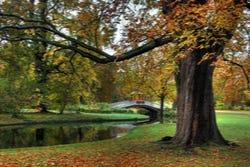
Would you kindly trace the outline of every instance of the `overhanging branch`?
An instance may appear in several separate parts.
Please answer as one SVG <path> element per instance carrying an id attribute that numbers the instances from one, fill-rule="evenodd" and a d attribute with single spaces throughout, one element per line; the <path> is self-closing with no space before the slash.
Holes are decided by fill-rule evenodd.
<path id="1" fill-rule="evenodd" d="M 121 61 L 132 58 L 136 56 L 140 55 L 149 51 L 157 47 L 159 47 L 171 42 L 174 42 L 174 39 L 171 37 L 167 38 L 163 37 L 162 37 L 152 40 L 149 42 L 141 46 L 124 53 L 125 54 L 119 55 L 121 56 L 117 55 L 115 61 Z"/>
<path id="2" fill-rule="evenodd" d="M 155 48 L 174 41 L 170 38 L 159 37 L 148 42 L 136 48 L 130 50 L 120 55 L 111 55 L 97 48 L 87 44 L 60 31 L 48 20 L 42 19 L 42 20 L 30 18 L 25 18 L 19 14 L 11 13 L 6 13 L 0 12 L 0 18 L 3 17 L 12 18 L 18 20 L 25 24 L 16 25 L 12 24 L 12 25 L 0 25 L 0 31 L 6 31 L 5 34 L 9 30 L 21 30 L 19 31 L 35 29 L 35 34 L 32 35 L 23 33 L 23 34 L 15 39 L 15 41 L 22 40 L 28 40 L 44 42 L 57 47 L 64 49 L 68 49 L 73 51 L 79 54 L 83 57 L 88 58 L 96 62 L 105 64 L 105 63 L 117 61 L 121 61 L 132 58 L 147 52 Z M 59 40 L 50 40 L 40 37 L 39 38 L 39 33 L 38 29 L 43 31 L 52 33 L 56 37 L 53 39 L 59 39 Z M 66 41 L 66 43 L 62 43 L 60 40 Z M 6 40 L 12 40 L 7 38 L 6 38 Z"/>
<path id="3" fill-rule="evenodd" d="M 15 25 L 6 25 L 4 26 L 0 26 L 0 31 L 3 30 L 13 29 L 20 30 L 37 29 L 42 29 L 49 32 L 54 33 L 52 34 L 57 35 L 62 38 L 82 47 L 86 49 L 94 52 L 101 56 L 103 56 L 107 58 L 111 58 L 112 56 L 102 51 L 101 50 L 86 44 L 78 40 L 58 31 L 59 30 L 49 28 L 49 26 L 39 25 L 27 25 L 23 26 Z"/>
<path id="4" fill-rule="evenodd" d="M 83 43 L 78 40 L 68 36 L 58 31 L 42 25 L 38 25 L 20 26 L 11 25 L 7 26 L 2 26 L 0 27 L 0 31 L 3 30 L 16 29 L 16 30 L 37 29 L 42 29 L 53 33 L 60 36 L 61 37 L 71 43 L 74 43 L 74 45 L 69 45 L 64 44 L 59 41 L 56 41 L 48 40 L 44 38 L 39 38 L 36 36 L 32 36 L 16 38 L 15 41 L 22 40 L 27 40 L 44 42 L 54 46 L 59 47 L 64 49 L 68 49 L 76 52 L 82 56 L 90 59 L 93 61 L 104 64 L 111 62 L 118 61 L 116 62 L 121 61 L 129 59 L 147 52 L 157 47 L 162 46 L 175 40 L 171 37 L 166 38 L 164 37 L 160 37 L 156 39 L 154 39 L 147 43 L 139 47 L 130 50 L 120 55 L 115 55 L 113 56 L 106 53 L 98 49 Z M 79 48 L 78 46 L 80 46 L 89 51 L 90 52 L 84 51 L 85 50 Z M 5 40 L 10 40 L 11 42 L 11 39 L 7 39 Z"/>
<path id="5" fill-rule="evenodd" d="M 10 17 L 15 18 L 24 22 L 35 23 L 44 23 L 42 24 L 46 23 L 48 22 L 42 21 L 44 20 L 34 19 L 28 19 L 24 18 L 19 15 L 11 13 L 4 13 L 0 12 L 0 16 L 5 17 Z"/>

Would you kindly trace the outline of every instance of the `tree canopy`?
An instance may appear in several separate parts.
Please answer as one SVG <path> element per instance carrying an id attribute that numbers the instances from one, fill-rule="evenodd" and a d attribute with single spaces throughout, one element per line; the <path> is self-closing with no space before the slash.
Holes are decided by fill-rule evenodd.
<path id="1" fill-rule="evenodd" d="M 17 1 L 6 0 L 1 3 L 1 9 L 0 13 L 1 21 L 1 41 L 35 41 L 44 42 L 50 45 L 66 50 L 70 50 L 99 63 L 104 63 L 128 59 L 141 54 L 168 43 L 177 43 L 180 51 L 196 47 L 205 48 L 219 42 L 224 43 L 234 35 L 236 35 L 235 28 L 242 23 L 247 23 L 239 20 L 245 19 L 241 12 L 245 6 L 249 7 L 248 1 L 164 1 L 158 2 L 141 0 L 141 1 L 73 1 L 71 2 L 65 1 L 43 0 Z M 105 52 L 105 48 L 110 47 L 116 51 L 115 55 Z M 114 44 L 115 37 L 119 32 L 120 41 Z M 49 33 L 45 38 L 41 33 L 44 31 Z M 40 13 L 44 10 L 43 14 Z M 163 7 L 163 13 L 161 12 Z M 118 49 L 119 46 L 123 46 Z"/>

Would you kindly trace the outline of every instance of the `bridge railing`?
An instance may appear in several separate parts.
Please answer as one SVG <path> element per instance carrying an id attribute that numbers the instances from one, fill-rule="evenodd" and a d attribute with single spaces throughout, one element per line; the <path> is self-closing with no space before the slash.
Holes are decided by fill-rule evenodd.
<path id="1" fill-rule="evenodd" d="M 152 102 L 141 100 L 128 100 L 124 101 L 113 103 L 110 104 L 111 107 L 119 107 L 124 108 L 132 106 L 140 106 L 140 105 L 144 106 L 148 106 L 153 108 L 160 109 L 160 106 L 157 104 Z"/>

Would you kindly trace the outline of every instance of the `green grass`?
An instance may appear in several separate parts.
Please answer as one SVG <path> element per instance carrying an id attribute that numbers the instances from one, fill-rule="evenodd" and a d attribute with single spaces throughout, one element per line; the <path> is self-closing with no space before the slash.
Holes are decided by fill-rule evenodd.
<path id="1" fill-rule="evenodd" d="M 120 138 L 94 142 L 63 145 L 48 147 L 39 147 L 4 150 L 0 150 L 0 166 L 64 166 L 117 167 L 125 167 L 145 166 L 149 167 L 180 166 L 212 166 L 230 166 L 248 167 L 250 164 L 250 114 L 223 112 L 219 112 L 217 115 L 218 125 L 223 135 L 226 139 L 237 143 L 240 147 L 216 146 L 217 145 L 197 147 L 191 150 L 184 150 L 171 145 L 159 144 L 156 141 L 167 135 L 174 135 L 175 128 L 175 124 L 158 124 L 144 125 L 137 128 L 124 137 Z"/>
<path id="2" fill-rule="evenodd" d="M 244 141 L 245 140 L 250 140 L 250 112 L 243 112 L 245 111 L 239 112 L 229 112 L 226 111 L 222 112 L 217 112 L 217 121 L 219 125 L 219 129 L 220 129 L 224 137 L 227 139 L 237 142 L 240 140 Z"/>
<path id="3" fill-rule="evenodd" d="M 54 123 L 52 122 L 72 121 L 80 121 L 84 120 L 89 121 L 98 121 L 107 120 L 126 119 L 144 119 L 148 118 L 147 116 L 139 114 L 125 114 L 119 113 L 121 114 L 116 113 L 110 114 L 90 113 L 72 114 L 63 114 L 43 113 L 24 113 L 26 114 L 22 114 L 17 118 L 12 118 L 12 114 L 0 114 L 0 125 L 10 124 L 25 123 L 30 123 L 34 122 L 36 123 L 49 122 Z"/>

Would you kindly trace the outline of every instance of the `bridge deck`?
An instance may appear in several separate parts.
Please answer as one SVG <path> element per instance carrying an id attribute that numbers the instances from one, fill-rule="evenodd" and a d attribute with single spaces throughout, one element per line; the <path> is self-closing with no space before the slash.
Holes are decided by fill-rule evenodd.
<path id="1" fill-rule="evenodd" d="M 160 110 L 160 105 L 156 104 L 152 102 L 140 100 L 136 100 L 132 101 L 130 100 L 126 100 L 128 101 L 124 101 L 113 103 L 111 103 L 110 106 L 115 108 L 115 107 L 119 108 L 117 107 L 122 108 L 129 108 L 134 107 L 145 108 L 149 110 L 159 112 Z"/>

